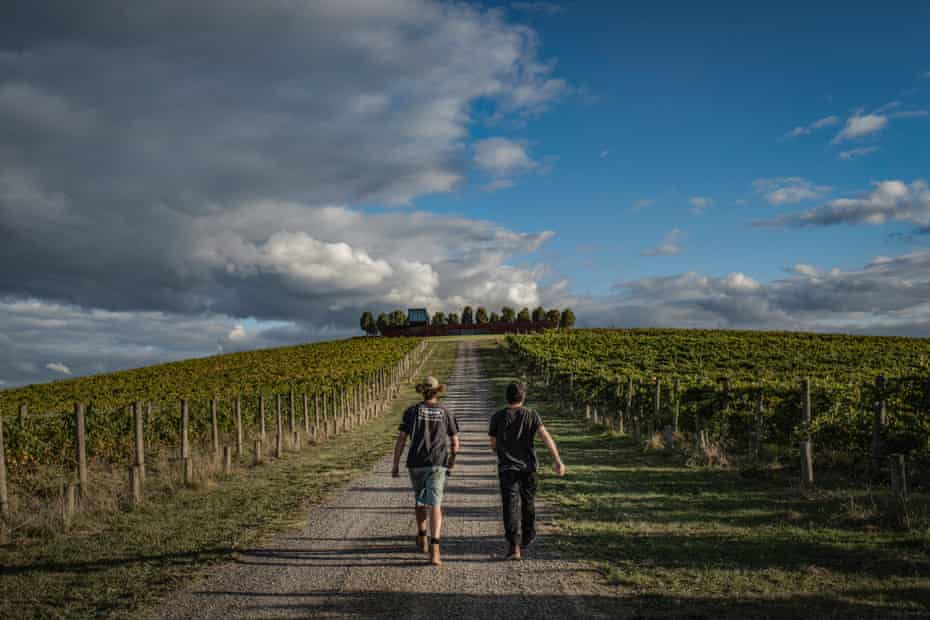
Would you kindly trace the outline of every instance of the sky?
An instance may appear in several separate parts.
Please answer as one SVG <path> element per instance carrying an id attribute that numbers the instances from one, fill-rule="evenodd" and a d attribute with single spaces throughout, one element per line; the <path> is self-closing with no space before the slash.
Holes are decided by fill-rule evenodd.
<path id="1" fill-rule="evenodd" d="M 781 329 L 930 337 L 930 5 L 918 2 L 857 3 L 615 2 L 439 2 L 431 0 L 209 0 L 189 2 L 10 0 L 0 13 L 0 389 L 222 352 L 357 335 L 360 312 L 424 306 L 431 311 L 458 311 L 463 305 L 573 307 L 580 326 Z"/>

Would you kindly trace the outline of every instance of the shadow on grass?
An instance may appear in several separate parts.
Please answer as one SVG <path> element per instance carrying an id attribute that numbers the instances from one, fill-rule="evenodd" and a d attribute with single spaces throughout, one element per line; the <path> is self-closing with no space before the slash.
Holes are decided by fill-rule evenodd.
<path id="1" fill-rule="evenodd" d="M 561 553 L 599 562 L 610 582 L 633 595 L 631 602 L 650 608 L 677 607 L 677 613 L 700 617 L 716 615 L 722 607 L 727 615 L 788 617 L 817 610 L 816 617 L 930 615 L 930 547 L 926 534 L 880 529 L 871 515 L 867 488 L 851 488 L 832 480 L 811 492 L 800 491 L 793 471 L 770 472 L 763 478 L 742 478 L 737 470 L 685 467 L 683 455 L 673 452 L 645 452 L 628 437 L 590 428 L 584 420 L 564 414 L 531 389 L 527 403 L 541 412 L 545 425 L 556 438 L 569 471 L 565 479 L 548 475 L 548 456 L 541 453 L 545 473 L 540 484 L 540 497 L 559 511 L 556 529 L 545 536 Z M 497 349 L 482 347 L 482 362 L 497 390 L 515 374 Z"/>

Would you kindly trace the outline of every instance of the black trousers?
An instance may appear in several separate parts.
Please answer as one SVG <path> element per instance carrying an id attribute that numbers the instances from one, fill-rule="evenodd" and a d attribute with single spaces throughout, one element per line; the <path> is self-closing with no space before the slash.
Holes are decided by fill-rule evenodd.
<path id="1" fill-rule="evenodd" d="M 503 471 L 499 473 L 500 486 L 502 499 L 505 534 L 509 544 L 520 544 L 525 546 L 531 543 L 536 536 L 535 521 L 535 500 L 538 478 L 536 472 Z"/>

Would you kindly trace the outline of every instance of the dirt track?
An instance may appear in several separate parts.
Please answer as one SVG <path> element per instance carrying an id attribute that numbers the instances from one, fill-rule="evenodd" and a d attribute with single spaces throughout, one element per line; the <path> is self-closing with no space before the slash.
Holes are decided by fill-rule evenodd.
<path id="1" fill-rule="evenodd" d="M 275 537 L 268 545 L 239 553 L 236 562 L 215 568 L 210 575 L 165 601 L 155 614 L 161 618 L 295 618 L 316 617 L 489 618 L 602 617 L 610 601 L 594 593 L 588 566 L 558 559 L 545 545 L 545 527 L 539 543 L 527 552 L 525 561 L 519 563 L 500 561 L 504 547 L 494 455 L 487 450 L 487 420 L 494 407 L 480 368 L 474 343 L 461 343 L 445 404 L 457 415 L 461 426 L 462 452 L 446 490 L 442 567 L 430 567 L 425 556 L 415 550 L 412 499 L 407 478 L 392 479 L 389 458 L 380 461 L 369 476 L 358 480 L 330 502 L 311 511 L 303 530 Z"/>

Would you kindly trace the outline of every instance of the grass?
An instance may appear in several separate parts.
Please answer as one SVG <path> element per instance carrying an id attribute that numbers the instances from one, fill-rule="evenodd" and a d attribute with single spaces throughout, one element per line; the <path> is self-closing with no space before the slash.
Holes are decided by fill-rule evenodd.
<path id="1" fill-rule="evenodd" d="M 404 387 L 386 415 L 351 432 L 276 460 L 266 455 L 266 465 L 243 470 L 218 484 L 209 484 L 149 498 L 143 508 L 113 512 L 98 526 L 26 545 L 0 547 L 0 618 L 136 617 L 139 611 L 217 563 L 231 560 L 238 549 L 252 545 L 271 533 L 303 525 L 309 505 L 318 504 L 349 481 L 369 471 L 371 465 L 389 452 L 402 411 L 416 397 L 411 384 Z M 443 380 L 451 373 L 455 355 L 455 344 L 434 343 L 427 371 Z"/>
<path id="2" fill-rule="evenodd" d="M 619 597 L 616 614 L 624 616 L 718 618 L 772 617 L 791 618 L 929 617 L 930 613 L 930 531 L 927 527 L 925 495 L 912 498 L 917 511 L 924 511 L 921 525 L 904 532 L 885 516 L 885 493 L 825 475 L 814 491 L 801 491 L 792 470 L 773 470 L 749 479 L 736 470 L 686 466 L 682 454 L 669 451 L 644 451 L 627 436 L 587 427 L 584 422 L 555 410 L 551 403 L 534 399 L 531 390 L 530 405 L 537 408 L 560 447 L 569 472 L 564 479 L 549 474 L 547 455 L 542 455 L 541 499 L 556 509 L 555 526 L 547 541 L 568 556 L 588 558 L 597 564 L 606 582 Z M 512 372 L 495 344 L 482 345 L 482 362 L 500 391 Z"/>

